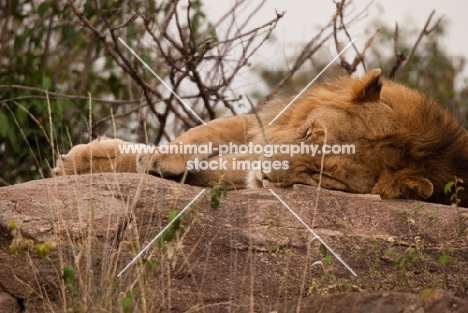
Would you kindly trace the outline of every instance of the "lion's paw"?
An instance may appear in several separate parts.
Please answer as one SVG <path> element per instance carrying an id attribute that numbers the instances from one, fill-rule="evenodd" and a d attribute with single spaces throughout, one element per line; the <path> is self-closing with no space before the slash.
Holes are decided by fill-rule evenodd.
<path id="1" fill-rule="evenodd" d="M 433 194 L 434 188 L 432 182 L 428 179 L 424 177 L 407 173 L 411 170 L 404 169 L 392 174 L 388 172 L 384 172 L 377 183 L 373 188 L 372 193 L 381 195 L 382 198 L 393 199 L 393 198 L 414 199 L 419 199 L 423 200 L 428 198 Z"/>
<path id="2" fill-rule="evenodd" d="M 280 188 L 285 186 L 284 182 L 280 181 L 274 181 L 269 178 L 268 175 L 261 170 L 252 170 L 248 172 L 247 178 L 247 182 L 246 184 L 248 189 L 265 188 L 267 188 L 266 189 L 279 187 Z"/>
<path id="3" fill-rule="evenodd" d="M 131 153 L 123 153 L 120 148 L 132 144 L 118 139 L 112 139 L 102 136 L 86 144 L 80 144 L 75 146 L 66 154 L 61 154 L 57 160 L 56 167 L 51 170 L 52 176 L 65 175 L 81 174 L 99 172 L 135 172 L 135 154 Z"/>
<path id="4" fill-rule="evenodd" d="M 138 155 L 137 160 L 137 171 L 141 173 L 148 173 L 167 178 L 175 177 L 184 173 L 186 169 L 186 164 L 185 160 L 183 156 L 178 154 L 165 154 L 156 153 L 152 154 L 142 154 Z"/>

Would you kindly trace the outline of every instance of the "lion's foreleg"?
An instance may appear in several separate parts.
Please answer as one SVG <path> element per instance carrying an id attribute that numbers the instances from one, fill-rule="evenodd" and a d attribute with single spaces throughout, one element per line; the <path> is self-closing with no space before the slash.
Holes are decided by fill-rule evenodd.
<path id="1" fill-rule="evenodd" d="M 185 172 L 188 162 L 206 160 L 211 157 L 219 155 L 219 148 L 223 145 L 231 143 L 238 145 L 248 142 L 248 130 L 256 120 L 254 115 L 242 115 L 216 119 L 210 122 L 206 125 L 201 125 L 189 130 L 164 147 L 160 146 L 158 152 L 150 155 L 141 155 L 138 157 L 137 168 L 139 172 L 151 172 L 166 177 L 175 177 Z"/>

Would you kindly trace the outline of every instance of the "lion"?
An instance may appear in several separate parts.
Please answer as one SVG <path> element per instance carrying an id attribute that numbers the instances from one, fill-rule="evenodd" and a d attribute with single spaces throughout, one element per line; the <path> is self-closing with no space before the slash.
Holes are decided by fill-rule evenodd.
<path id="1" fill-rule="evenodd" d="M 162 153 L 161 146 L 151 154 L 123 153 L 118 147 L 133 144 L 117 139 L 99 138 L 85 145 L 77 145 L 59 159 L 57 165 L 52 171 L 54 175 L 79 174 L 94 172 L 133 172 L 148 173 L 175 180 L 183 178 L 185 183 L 201 186 L 224 182 L 232 189 L 267 187 L 287 188 L 295 184 L 318 185 L 322 188 L 360 194 L 371 193 L 386 199 L 413 199 L 446 204 L 452 202 L 443 190 L 447 183 L 457 178 L 466 181 L 468 173 L 468 135 L 465 129 L 433 99 L 415 90 L 382 77 L 380 69 L 375 69 L 358 78 L 345 76 L 314 85 L 288 107 L 289 99 L 277 99 L 265 105 L 256 113 L 220 118 L 188 130 L 166 146 L 176 148 L 185 145 L 211 145 L 211 151 L 193 151 L 189 153 Z M 276 151 L 268 154 L 242 153 L 236 150 L 220 156 L 218 149 L 227 144 L 241 146 L 293 145 L 331 147 L 347 144 L 354 147 L 353 153 L 318 154 L 304 153 L 295 154 Z M 202 170 L 191 165 L 203 161 L 207 164 L 222 162 L 223 167 Z M 236 166 L 240 161 L 243 165 L 256 162 L 256 167 L 252 168 Z M 462 190 L 458 195 L 464 205 L 467 200 L 466 194 Z"/>

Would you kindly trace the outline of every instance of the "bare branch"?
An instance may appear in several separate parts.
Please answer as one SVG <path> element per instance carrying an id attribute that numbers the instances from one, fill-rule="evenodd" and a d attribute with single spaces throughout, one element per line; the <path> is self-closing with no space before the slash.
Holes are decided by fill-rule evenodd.
<path id="1" fill-rule="evenodd" d="M 335 42 L 335 46 L 338 52 L 341 51 L 338 35 L 339 30 L 345 28 L 344 21 L 339 27 L 337 24 L 339 16 L 343 16 L 344 8 L 350 4 L 345 1 L 336 2 L 337 8 L 329 24 L 322 28 L 317 35 L 306 44 L 290 70 L 286 72 L 280 80 L 271 90 L 268 95 L 261 100 L 258 106 L 264 105 L 267 102 L 273 98 L 273 97 L 286 82 L 301 68 L 306 61 L 312 57 L 325 42 L 333 36 Z M 368 41 L 361 55 L 361 59 L 358 55 L 353 62 L 353 67 L 355 68 L 359 62 L 363 62 L 364 54 L 376 36 L 375 33 Z M 354 21 L 358 20 L 361 15 L 366 11 L 372 0 L 367 7 L 362 11 L 356 14 L 351 20 Z M 323 35 L 330 26 L 333 31 L 323 37 Z M 347 63 L 342 54 L 340 60 L 342 65 Z M 351 64 L 347 68 L 352 69 Z"/>
<path id="2" fill-rule="evenodd" d="M 380 32 L 380 29 L 377 29 L 374 34 L 370 37 L 366 43 L 364 48 L 360 54 L 358 51 L 352 64 L 351 65 L 350 70 L 352 71 L 351 73 L 355 71 L 359 63 L 362 63 L 363 66 L 365 71 L 367 71 L 364 60 L 366 51 L 371 45 L 377 36 Z"/>
<path id="3" fill-rule="evenodd" d="M 397 79 L 400 72 L 407 64 L 412 57 L 413 57 L 416 50 L 423 37 L 428 35 L 440 24 L 441 18 L 436 21 L 433 27 L 429 28 L 429 25 L 435 13 L 434 9 L 430 14 L 428 18 L 415 43 L 411 49 L 407 57 L 401 50 L 399 40 L 398 23 L 395 28 L 394 43 L 394 51 L 396 59 L 394 64 L 389 74 L 389 78 L 393 79 Z"/>
<path id="4" fill-rule="evenodd" d="M 159 132 L 156 136 L 155 143 L 199 124 L 186 107 L 179 105 L 178 100 L 151 77 L 147 77 L 145 68 L 123 50 L 117 39 L 119 37 L 125 38 L 125 26 L 136 25 L 141 32 L 138 38 L 127 38 L 135 51 L 151 57 L 152 66 L 163 79 L 167 80 L 173 91 L 185 99 L 190 99 L 190 107 L 200 116 L 210 119 L 215 119 L 220 109 L 236 115 L 242 99 L 231 86 L 240 71 L 250 64 L 250 59 L 267 40 L 284 14 L 280 11 L 268 21 L 256 27 L 249 26 L 251 18 L 259 13 L 266 0 L 262 0 L 253 5 L 248 0 L 237 0 L 221 19 L 213 24 L 200 18 L 205 23 L 195 23 L 194 15 L 199 13 L 199 8 L 187 0 L 187 6 L 183 9 L 178 0 L 164 3 L 159 7 L 148 10 L 139 15 L 131 14 L 125 17 L 117 18 L 105 13 L 98 5 L 96 17 L 88 19 L 77 7 L 72 0 L 67 0 L 77 17 L 84 27 L 89 29 L 102 44 L 106 52 L 124 72 L 128 74 L 136 87 L 142 91 L 144 107 L 139 116 L 141 124 L 155 124 L 149 120 L 152 115 L 156 118 Z M 338 34 L 342 29 L 350 37 L 344 19 L 344 10 L 352 1 L 337 1 L 337 9 L 329 24 L 325 26 L 304 47 L 291 67 L 259 105 L 271 99 L 278 91 L 320 48 L 324 42 L 335 36 L 335 43 L 339 51 Z M 353 71 L 359 64 L 364 64 L 364 54 L 376 36 L 377 32 L 369 39 L 361 54 L 355 46 L 356 55 L 352 64 L 347 67 Z M 116 112 L 116 116 L 125 116 L 138 111 L 135 107 L 126 108 Z M 362 11 L 349 17 L 351 21 L 357 20 L 366 12 Z M 102 117 L 94 126 L 101 125 L 111 119 L 108 117 Z M 246 18 L 239 20 L 238 15 L 241 11 Z M 341 63 L 345 64 L 347 60 L 341 55 Z M 162 102 L 165 106 L 156 108 L 156 104 Z M 169 123 L 175 120 L 171 130 Z M 184 95 L 190 89 L 190 96 Z"/>
<path id="5" fill-rule="evenodd" d="M 347 62 L 344 54 L 340 55 L 340 65 L 350 74 L 356 71 L 358 65 L 361 63 L 365 71 L 366 70 L 365 61 L 364 63 L 365 54 L 367 50 L 380 32 L 379 28 L 367 41 L 364 48 L 361 53 L 353 42 L 352 46 L 356 53 L 356 55 L 352 63 Z M 344 20 L 344 10 L 346 6 L 344 1 L 340 1 L 342 2 L 337 3 L 337 9 L 334 17 L 333 24 L 334 36 L 335 44 L 338 54 L 341 50 L 339 43 L 337 34 L 339 29 L 343 30 L 349 40 L 352 41 L 352 37 L 349 32 L 347 24 L 350 24 L 351 22 L 346 23 Z M 365 9 L 357 15 L 360 16 L 366 11 L 368 7 L 373 1 L 371 1 Z M 340 19 L 340 26 L 338 29 L 337 25 L 338 15 Z M 352 20 L 356 20 L 355 16 Z"/>
<path id="6" fill-rule="evenodd" d="M 342 0 L 336 4 L 336 10 L 335 14 L 333 18 L 333 34 L 335 43 L 335 47 L 338 54 L 342 49 L 340 43 L 338 39 L 338 29 L 337 25 L 338 17 L 342 16 L 343 8 L 344 10 L 346 0 Z M 346 60 L 343 54 L 338 58 L 340 58 L 340 62 L 342 67 L 344 67 L 349 73 L 349 65 Z"/>
<path id="7" fill-rule="evenodd" d="M 330 33 L 321 40 L 319 40 L 324 29 L 322 29 L 319 34 L 309 41 L 304 48 L 292 67 L 270 91 L 267 96 L 266 96 L 260 101 L 258 105 L 259 107 L 263 105 L 272 99 L 274 95 L 276 95 L 281 87 L 293 76 L 293 74 L 297 72 L 307 60 L 315 54 L 322 45 L 325 42 L 333 35 Z"/>
<path id="8" fill-rule="evenodd" d="M 95 35 L 101 39 L 104 39 L 105 37 L 98 29 L 91 24 L 89 20 L 85 17 L 84 13 L 80 11 L 78 7 L 77 8 L 73 0 L 68 0 L 68 2 L 72 9 L 74 13 L 88 29 L 90 29 Z"/>

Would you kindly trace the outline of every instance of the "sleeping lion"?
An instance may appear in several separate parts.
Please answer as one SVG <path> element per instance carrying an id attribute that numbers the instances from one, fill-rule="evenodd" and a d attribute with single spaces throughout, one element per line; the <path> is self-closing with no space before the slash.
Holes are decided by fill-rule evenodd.
<path id="1" fill-rule="evenodd" d="M 361 78 L 343 77 L 313 86 L 289 106 L 289 101 L 275 100 L 261 108 L 258 113 L 220 118 L 189 130 L 167 145 L 156 147 L 137 145 L 117 139 L 100 138 L 85 145 L 77 145 L 59 159 L 53 174 L 62 175 L 96 172 L 134 172 L 149 173 L 175 180 L 183 178 L 185 183 L 202 186 L 223 182 L 231 189 L 263 187 L 288 187 L 294 184 L 303 184 L 354 193 L 368 193 L 377 194 L 384 198 L 398 198 L 423 200 L 440 203 L 450 203 L 450 197 L 444 193 L 444 186 L 456 177 L 468 181 L 468 132 L 432 99 L 407 87 L 382 78 L 380 69 L 373 69 Z M 463 190 L 459 195 L 463 206 L 468 199 Z"/>

